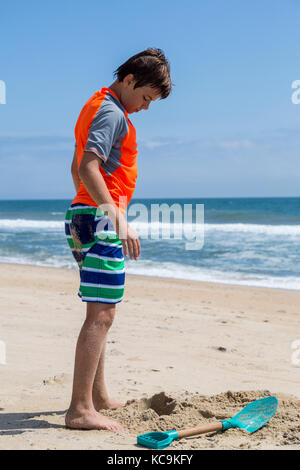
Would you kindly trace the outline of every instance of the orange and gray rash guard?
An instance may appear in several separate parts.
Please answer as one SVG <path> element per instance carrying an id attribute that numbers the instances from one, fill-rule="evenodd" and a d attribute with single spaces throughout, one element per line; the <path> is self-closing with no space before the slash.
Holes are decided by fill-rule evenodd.
<path id="1" fill-rule="evenodd" d="M 96 154 L 102 162 L 99 168 L 108 189 L 115 203 L 120 209 L 124 213 L 134 191 L 137 175 L 137 151 L 136 134 L 135 129 L 131 122 L 125 109 L 113 91 L 105 87 L 98 91 L 87 101 L 80 113 L 75 128 L 75 135 L 77 148 L 78 168 L 85 150 Z M 78 203 L 87 204 L 93 206 L 99 206 L 91 197 L 80 180 L 80 186 L 76 196 L 73 200 L 71 204 Z"/>

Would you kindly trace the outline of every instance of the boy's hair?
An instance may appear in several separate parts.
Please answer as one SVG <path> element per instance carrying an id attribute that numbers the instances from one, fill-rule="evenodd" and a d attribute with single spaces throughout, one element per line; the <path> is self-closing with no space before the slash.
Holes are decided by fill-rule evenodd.
<path id="1" fill-rule="evenodd" d="M 157 48 L 149 48 L 131 57 L 114 71 L 114 75 L 121 83 L 128 74 L 133 74 L 136 81 L 134 88 L 145 86 L 149 86 L 160 91 L 160 98 L 163 99 L 167 97 L 171 92 L 172 86 L 170 75 L 170 65 L 162 50 Z"/>

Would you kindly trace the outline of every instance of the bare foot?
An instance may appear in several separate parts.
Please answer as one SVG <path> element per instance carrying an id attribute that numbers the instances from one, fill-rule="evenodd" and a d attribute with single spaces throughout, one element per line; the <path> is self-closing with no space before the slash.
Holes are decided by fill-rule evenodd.
<path id="1" fill-rule="evenodd" d="M 123 431 L 126 429 L 118 423 L 100 414 L 96 411 L 89 411 L 79 412 L 69 410 L 66 415 L 65 420 L 66 428 L 93 430 L 91 429 L 102 430 L 119 431 L 119 430 Z"/>
<path id="2" fill-rule="evenodd" d="M 124 404 L 112 398 L 109 398 L 109 397 L 105 399 L 93 400 L 94 406 L 96 410 L 101 410 L 106 409 L 104 410 L 111 409 L 116 409 L 124 407 Z"/>

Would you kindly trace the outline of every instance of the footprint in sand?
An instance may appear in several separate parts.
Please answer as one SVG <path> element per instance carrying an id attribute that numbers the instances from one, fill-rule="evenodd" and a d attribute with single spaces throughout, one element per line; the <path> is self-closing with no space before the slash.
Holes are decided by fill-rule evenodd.
<path id="1" fill-rule="evenodd" d="M 63 374 L 56 375 L 47 379 L 44 379 L 43 382 L 44 385 L 63 384 L 71 380 L 71 375 L 69 374 L 61 373 Z"/>
<path id="2" fill-rule="evenodd" d="M 115 356 L 124 355 L 124 353 L 116 349 L 113 349 L 110 351 L 110 355 Z"/>

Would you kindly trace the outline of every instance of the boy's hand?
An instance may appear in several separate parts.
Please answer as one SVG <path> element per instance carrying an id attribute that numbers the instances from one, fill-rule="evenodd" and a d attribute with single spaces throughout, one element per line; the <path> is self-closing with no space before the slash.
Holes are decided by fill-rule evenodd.
<path id="1" fill-rule="evenodd" d="M 141 253 L 141 249 L 140 242 L 136 233 L 129 225 L 125 219 L 121 217 L 118 222 L 117 233 L 123 245 L 123 250 L 125 256 L 129 255 L 130 259 L 134 259 L 137 260 Z"/>

